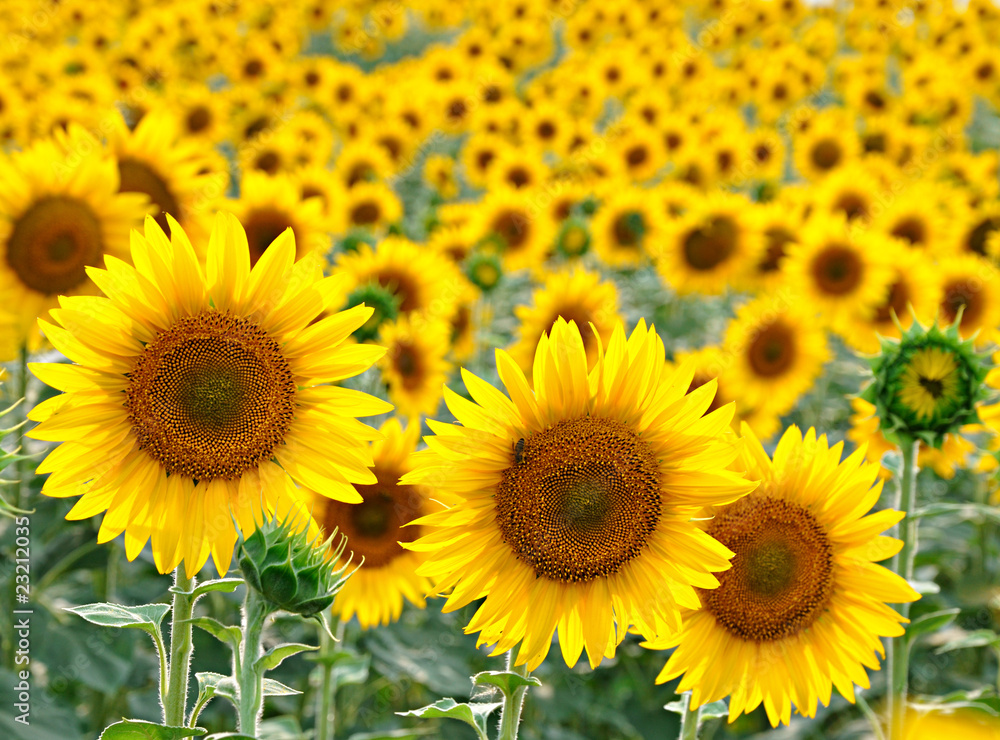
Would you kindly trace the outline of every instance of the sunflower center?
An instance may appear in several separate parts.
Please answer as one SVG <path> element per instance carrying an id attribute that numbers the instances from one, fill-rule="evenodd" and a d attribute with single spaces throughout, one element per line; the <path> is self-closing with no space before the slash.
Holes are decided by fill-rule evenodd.
<path id="1" fill-rule="evenodd" d="M 412 391 L 419 388 L 424 380 L 425 373 L 418 347 L 408 342 L 400 341 L 393 348 L 393 366 L 401 377 L 404 389 Z"/>
<path id="2" fill-rule="evenodd" d="M 100 265 L 103 252 L 103 241 L 100 223 L 89 206 L 76 199 L 64 197 L 51 197 L 38 200 L 19 218 L 14 221 L 7 245 L 7 261 L 22 283 L 30 289 L 49 295 L 64 293 L 87 280 L 85 267 Z"/>
<path id="3" fill-rule="evenodd" d="M 279 211 L 271 209 L 258 209 L 251 212 L 244 221 L 244 225 L 247 236 L 250 255 L 251 266 L 255 265 L 274 240 L 287 228 L 292 225 L 286 215 Z"/>
<path id="4" fill-rule="evenodd" d="M 185 119 L 187 128 L 189 133 L 196 134 L 208 128 L 212 122 L 212 115 L 209 109 L 205 106 L 199 105 L 191 110 Z"/>
<path id="5" fill-rule="evenodd" d="M 840 161 L 842 156 L 842 152 L 839 145 L 835 140 L 829 139 L 822 139 L 812 148 L 811 157 L 814 166 L 821 170 L 829 170 L 834 168 Z"/>
<path id="6" fill-rule="evenodd" d="M 699 595 L 705 607 L 730 633 L 744 640 L 763 642 L 789 637 L 810 626 L 825 609 L 833 590 L 833 551 L 824 529 L 805 508 L 791 502 L 766 496 L 752 495 L 722 509 L 711 522 L 707 532 L 735 552 L 733 568 L 719 575 L 720 586 L 716 589 L 699 589 Z"/>
<path id="7" fill-rule="evenodd" d="M 377 463 L 373 469 L 378 483 L 355 486 L 364 500 L 359 505 L 330 500 L 325 502 L 324 530 L 329 533 L 336 529 L 348 537 L 348 548 L 353 551 L 356 564 L 363 556 L 365 567 L 377 568 L 385 566 L 407 552 L 397 543 L 415 541 L 420 535 L 421 526 L 403 526 L 423 515 L 422 499 L 416 486 L 395 484 L 403 471 Z"/>
<path id="8" fill-rule="evenodd" d="M 962 310 L 961 328 L 965 329 L 976 325 L 984 309 L 984 302 L 978 298 L 982 288 L 972 280 L 959 278 L 945 285 L 943 299 L 941 305 L 941 310 L 947 322 L 952 323 L 958 316 L 959 311 Z"/>
<path id="9" fill-rule="evenodd" d="M 645 232 L 645 224 L 641 213 L 637 212 L 627 212 L 615 219 L 613 226 L 614 237 L 616 242 L 619 246 L 635 248 L 639 245 Z"/>
<path id="10" fill-rule="evenodd" d="M 944 386 L 943 382 L 939 379 L 928 378 L 924 377 L 919 377 L 918 380 L 919 385 L 931 395 L 936 400 L 940 398 L 943 394 Z"/>
<path id="11" fill-rule="evenodd" d="M 904 240 L 911 245 L 924 245 L 926 238 L 926 231 L 923 222 L 915 218 L 905 218 L 897 223 L 890 231 L 891 235 Z"/>
<path id="12" fill-rule="evenodd" d="M 278 344 L 253 321 L 210 309 L 196 315 L 182 318 L 147 345 L 132 370 L 125 404 L 132 430 L 141 449 L 160 462 L 169 473 L 183 475 L 197 480 L 234 479 L 272 457 L 275 446 L 282 444 L 294 415 L 295 381 Z"/>
<path id="13" fill-rule="evenodd" d="M 780 268 L 781 262 L 786 254 L 786 246 L 796 239 L 790 231 L 781 227 L 773 227 L 765 230 L 766 251 L 758 266 L 758 270 L 763 273 L 775 272 Z"/>
<path id="14" fill-rule="evenodd" d="M 372 200 L 366 200 L 360 202 L 351 209 L 350 214 L 350 219 L 352 224 L 362 226 L 371 225 L 377 223 L 381 216 L 381 210 L 378 204 Z"/>
<path id="15" fill-rule="evenodd" d="M 585 582 L 615 573 L 641 552 L 658 523 L 661 503 L 659 463 L 648 444 L 624 423 L 610 419 L 587 417 L 562 421 L 547 430 L 529 436 L 512 466 L 504 471 L 495 496 L 496 519 L 503 538 L 521 561 L 534 569 L 536 576 L 562 582 Z"/>
<path id="16" fill-rule="evenodd" d="M 176 219 L 180 219 L 180 205 L 163 178 L 156 173 L 150 166 L 138 160 L 126 157 L 119 160 L 118 165 L 120 180 L 120 192 L 138 192 L 145 193 L 150 199 L 158 211 L 154 217 L 157 223 L 165 233 L 169 234 L 169 227 L 166 217 L 167 212 Z"/>
<path id="17" fill-rule="evenodd" d="M 863 270 L 862 264 L 854 251 L 844 246 L 831 245 L 818 254 L 813 263 L 813 274 L 817 284 L 821 291 L 830 295 L 842 295 L 847 294 L 855 290 L 861 281 Z"/>
<path id="18" fill-rule="evenodd" d="M 886 300 L 877 308 L 874 318 L 874 321 L 878 323 L 887 323 L 891 321 L 893 311 L 897 317 L 903 317 L 906 307 L 909 302 L 909 291 L 905 282 L 901 280 L 897 280 L 890 286 Z"/>
<path id="19" fill-rule="evenodd" d="M 772 377 L 783 374 L 794 362 L 796 353 L 795 337 L 791 329 L 783 323 L 775 322 L 762 329 L 748 346 L 747 357 L 750 365 L 755 374 L 762 377 Z"/>
<path id="20" fill-rule="evenodd" d="M 506 248 L 515 250 L 524 245 L 528 238 L 528 221 L 524 214 L 515 210 L 503 210 L 495 217 L 491 226 L 493 232 L 497 234 L 505 244 Z"/>
<path id="21" fill-rule="evenodd" d="M 684 253 L 686 261 L 691 268 L 700 271 L 710 271 L 728 259 L 735 249 L 739 231 L 732 219 L 724 216 L 714 216 L 704 225 L 692 231 L 684 241 Z"/>

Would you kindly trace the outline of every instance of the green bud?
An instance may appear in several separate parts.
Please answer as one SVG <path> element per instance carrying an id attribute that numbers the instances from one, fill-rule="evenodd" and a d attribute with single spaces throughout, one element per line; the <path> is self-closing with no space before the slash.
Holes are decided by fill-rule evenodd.
<path id="1" fill-rule="evenodd" d="M 916 322 L 897 340 L 881 338 L 881 353 L 869 359 L 872 379 L 860 396 L 876 406 L 881 431 L 893 442 L 919 440 L 933 447 L 940 447 L 946 434 L 959 432 L 962 426 L 981 422 L 976 408 L 990 395 L 984 381 L 991 366 L 988 353 L 976 353 L 972 340 L 961 340 L 958 329 L 959 319 L 943 330 L 935 324 L 928 328 Z"/>
<path id="2" fill-rule="evenodd" d="M 337 567 L 346 544 L 346 537 L 341 537 L 336 547 L 331 548 L 330 544 L 337 532 L 324 542 L 309 538 L 307 529 L 298 530 L 293 521 L 268 520 L 243 541 L 239 567 L 249 587 L 254 589 L 274 608 L 310 617 L 329 607 L 348 576 L 347 565 Z"/>

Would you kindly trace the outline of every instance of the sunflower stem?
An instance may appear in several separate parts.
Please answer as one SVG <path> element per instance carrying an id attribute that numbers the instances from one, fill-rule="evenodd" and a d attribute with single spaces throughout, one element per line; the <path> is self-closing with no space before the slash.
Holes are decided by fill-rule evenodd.
<path id="1" fill-rule="evenodd" d="M 919 441 L 915 440 L 902 443 L 902 474 L 896 494 L 896 509 L 908 514 L 899 525 L 899 536 L 903 543 L 902 549 L 892 561 L 893 570 L 909 582 L 913 579 L 914 561 L 918 544 L 917 540 L 919 520 L 908 515 L 915 509 L 916 500 L 917 460 Z M 902 740 L 906 704 L 908 680 L 909 647 L 906 633 L 889 640 L 887 657 L 888 669 L 888 696 L 887 707 L 889 740 Z M 898 612 L 905 618 L 909 617 L 910 603 L 895 605 Z"/>
<path id="2" fill-rule="evenodd" d="M 25 455 L 25 432 L 27 427 L 29 408 L 27 401 L 27 396 L 29 377 L 29 371 L 27 367 L 29 355 L 26 343 L 20 348 L 17 396 L 15 400 L 21 400 L 22 422 L 18 429 L 18 439 L 17 450 L 20 455 Z M 23 509 L 27 498 L 28 483 L 32 473 L 30 460 L 23 456 L 17 463 L 18 482 L 16 486 L 16 498 L 14 504 L 17 509 Z"/>
<path id="3" fill-rule="evenodd" d="M 239 700 L 239 732 L 254 737 L 258 735 L 259 721 L 263 707 L 263 668 L 258 666 L 257 662 L 261 655 L 261 638 L 266 619 L 272 612 L 271 607 L 257 591 L 248 585 L 243 608 L 242 639 L 238 674 Z"/>
<path id="4" fill-rule="evenodd" d="M 319 629 L 320 641 L 319 657 L 321 661 L 322 678 L 316 714 L 317 740 L 332 740 L 335 736 L 335 726 L 336 706 L 335 695 L 337 690 L 336 681 L 333 675 L 333 663 L 332 658 L 339 650 L 338 646 L 343 636 L 345 623 L 338 620 L 337 628 L 337 637 L 332 640 L 326 629 Z"/>
<path id="5" fill-rule="evenodd" d="M 527 689 L 527 685 L 518 687 L 510 696 L 505 693 L 501 713 L 498 740 L 516 740 L 525 696 Z M 513 650 L 507 653 L 507 670 L 527 678 L 528 674 L 527 665 L 514 666 Z"/>
<path id="6" fill-rule="evenodd" d="M 692 692 L 686 692 L 683 694 L 684 702 L 684 710 L 681 717 L 681 722 L 678 740 L 697 740 L 698 732 L 700 722 L 701 706 L 694 710 L 691 706 Z"/>
<path id="7" fill-rule="evenodd" d="M 170 660 L 167 668 L 168 680 L 165 695 L 161 686 L 161 701 L 164 712 L 164 723 L 169 726 L 178 727 L 183 726 L 186 713 L 186 705 L 192 644 L 192 626 L 191 621 L 194 600 L 190 594 L 195 584 L 195 578 L 186 576 L 183 562 L 175 571 L 175 589 L 172 606 L 170 642 Z"/>

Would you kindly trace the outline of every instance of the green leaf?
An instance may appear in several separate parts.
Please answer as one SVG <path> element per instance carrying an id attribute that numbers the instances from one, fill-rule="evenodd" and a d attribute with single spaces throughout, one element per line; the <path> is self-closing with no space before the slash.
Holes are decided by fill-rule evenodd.
<path id="1" fill-rule="evenodd" d="M 729 713 L 729 709 L 727 705 L 724 701 L 720 700 L 703 705 L 700 709 L 700 715 L 702 719 L 709 719 L 723 717 L 727 717 Z"/>
<path id="2" fill-rule="evenodd" d="M 234 732 L 224 732 L 222 733 L 214 733 L 204 738 L 203 740 L 258 740 L 256 737 Z"/>
<path id="3" fill-rule="evenodd" d="M 1000 522 L 1000 508 L 983 504 L 969 503 L 938 502 L 921 507 L 909 515 L 908 518 L 930 518 L 945 515 L 951 515 L 967 521 L 977 521 L 989 520 L 995 522 Z"/>
<path id="4" fill-rule="evenodd" d="M 663 706 L 666 711 L 682 715 L 686 712 L 689 703 L 687 697 L 680 698 Z"/>
<path id="5" fill-rule="evenodd" d="M 238 651 L 240 643 L 242 639 L 242 632 L 240 628 L 235 626 L 227 626 L 210 617 L 198 617 L 183 621 L 189 623 L 207 632 L 223 643 L 228 645 L 233 651 Z"/>
<path id="6" fill-rule="evenodd" d="M 234 705 L 238 706 L 238 698 L 236 685 L 232 678 L 224 675 L 212 672 L 203 672 L 195 674 L 199 685 L 199 691 L 211 691 L 213 696 L 221 696 L 231 701 Z"/>
<path id="7" fill-rule="evenodd" d="M 308 736 L 303 731 L 296 715 L 282 715 L 267 719 L 261 722 L 258 731 L 258 740 L 308 740 Z"/>
<path id="8" fill-rule="evenodd" d="M 331 675 L 338 686 L 363 684 L 367 681 L 371 660 L 371 655 L 360 655 L 356 653 L 345 651 L 339 651 L 332 656 L 338 658 L 331 662 L 332 668 Z M 317 661 L 324 663 L 328 661 Z"/>
<path id="9" fill-rule="evenodd" d="M 262 672 L 272 670 L 281 664 L 285 659 L 301 652 L 318 650 L 318 648 L 310 645 L 294 643 L 289 643 L 276 646 L 270 649 L 260 658 L 255 662 L 255 669 Z"/>
<path id="10" fill-rule="evenodd" d="M 916 592 L 922 595 L 932 594 L 936 594 L 940 592 L 940 587 L 937 583 L 930 581 L 918 581 L 912 580 L 907 582 Z"/>
<path id="11" fill-rule="evenodd" d="M 159 632 L 160 625 L 164 617 L 170 610 L 171 606 L 167 604 L 148 604 L 128 607 L 109 603 L 96 603 L 74 607 L 65 607 L 65 610 L 75 614 L 92 623 L 103 626 L 123 628 L 136 628 L 144 630 L 152 635 Z"/>
<path id="12" fill-rule="evenodd" d="M 429 728 L 398 729 L 372 732 L 356 733 L 349 736 L 346 740 L 406 740 L 432 734 L 434 729 Z"/>
<path id="13" fill-rule="evenodd" d="M 907 639 L 912 643 L 920 635 L 934 632 L 950 624 L 957 616 L 961 612 L 960 608 L 952 608 L 925 614 L 918 618 L 913 620 L 906 630 Z"/>
<path id="14" fill-rule="evenodd" d="M 224 578 L 207 581 L 199 584 L 192 590 L 185 591 L 173 586 L 168 589 L 170 593 L 183 594 L 193 597 L 195 601 L 206 594 L 215 591 L 227 593 L 231 593 L 235 591 L 238 586 L 244 583 L 243 578 Z"/>
<path id="15" fill-rule="evenodd" d="M 987 646 L 1000 649 L 1000 635 L 993 631 L 988 629 L 982 629 L 966 633 L 963 636 L 950 641 L 936 650 L 936 654 L 940 654 L 959 649 Z"/>
<path id="16" fill-rule="evenodd" d="M 100 736 L 100 740 L 180 740 L 184 738 L 202 736 L 207 732 L 204 728 L 171 727 L 141 720 L 129 719 L 125 719 L 107 727 Z"/>
<path id="17" fill-rule="evenodd" d="M 411 716 L 423 718 L 450 718 L 466 722 L 475 730 L 480 740 L 488 740 L 486 725 L 487 718 L 493 711 L 502 706 L 502 702 L 492 703 L 457 703 L 451 698 L 445 698 L 427 706 L 406 712 L 396 712 L 401 716 Z"/>
<path id="18" fill-rule="evenodd" d="M 282 696 L 297 695 L 303 693 L 274 680 L 264 678 L 262 684 L 262 690 L 263 696 Z"/>
<path id="19" fill-rule="evenodd" d="M 473 684 L 477 686 L 488 685 L 498 688 L 506 697 L 512 697 L 515 691 L 522 687 L 543 685 L 539 679 L 529 676 L 523 676 L 518 673 L 510 671 L 483 671 L 472 677 Z"/>

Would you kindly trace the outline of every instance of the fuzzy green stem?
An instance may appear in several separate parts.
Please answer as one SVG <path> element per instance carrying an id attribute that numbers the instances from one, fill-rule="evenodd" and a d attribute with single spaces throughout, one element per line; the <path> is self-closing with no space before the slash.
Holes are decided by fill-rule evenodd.
<path id="1" fill-rule="evenodd" d="M 912 581 L 915 557 L 918 545 L 918 526 L 919 520 L 910 516 L 914 510 L 916 502 L 917 460 L 919 441 L 902 443 L 902 475 L 896 495 L 896 509 L 908 514 L 899 525 L 899 536 L 904 545 L 892 562 L 892 569 L 907 581 Z M 887 661 L 888 665 L 888 695 L 887 708 L 889 740 L 902 740 L 907 697 L 909 654 L 907 635 L 903 634 L 888 641 Z M 902 617 L 909 617 L 910 603 L 895 605 Z"/>
<path id="2" fill-rule="evenodd" d="M 190 621 L 193 610 L 194 598 L 186 593 L 175 592 L 173 598 L 171 622 L 169 671 L 168 686 L 163 700 L 164 723 L 169 726 L 179 727 L 184 725 L 192 648 L 192 625 Z M 175 571 L 175 587 L 178 591 L 189 592 L 194 589 L 195 579 L 186 577 L 183 562 Z"/>
<path id="3" fill-rule="evenodd" d="M 335 728 L 336 706 L 335 695 L 337 690 L 336 681 L 333 675 L 333 665 L 329 660 L 338 650 L 338 644 L 343 634 L 344 623 L 338 620 L 337 630 L 338 634 L 336 640 L 332 639 L 326 629 L 321 628 L 319 632 L 320 638 L 320 647 L 319 656 L 322 660 L 321 665 L 322 674 L 320 691 L 318 697 L 316 717 L 317 740 L 332 740 L 335 736 Z"/>
<path id="4" fill-rule="evenodd" d="M 870 706 L 864 696 L 859 692 L 856 696 L 857 704 L 868 721 L 876 740 L 886 740 L 882 727 L 880 718 Z"/>
<path id="5" fill-rule="evenodd" d="M 22 407 L 21 406 L 23 424 L 18 428 L 18 448 L 21 455 L 25 455 L 25 434 L 27 426 L 29 407 L 27 401 L 29 374 L 27 366 L 29 354 L 26 345 L 22 345 L 19 360 L 17 399 L 21 399 Z M 14 504 L 17 509 L 24 509 L 27 497 L 28 483 L 32 473 L 32 463 L 31 459 L 21 458 L 17 463 L 18 482 L 16 488 L 16 498 Z"/>
<path id="6" fill-rule="evenodd" d="M 501 716 L 498 740 L 516 740 L 524 701 L 528 686 L 524 685 L 517 688 L 511 696 L 504 695 L 503 705 L 501 709 Z M 528 672 L 526 664 L 519 667 L 513 665 L 514 661 L 513 650 L 507 653 L 507 670 L 527 678 Z"/>
<path id="7" fill-rule="evenodd" d="M 259 721 L 263 707 L 263 670 L 257 667 L 256 663 L 262 654 L 261 645 L 262 632 L 266 619 L 272 612 L 270 605 L 252 588 L 248 586 L 244 603 L 242 628 L 243 632 L 238 673 L 239 697 L 239 732 L 254 737 L 258 735 Z"/>
<path id="8" fill-rule="evenodd" d="M 681 722 L 678 740 L 697 740 L 699 726 L 700 720 L 701 708 L 692 709 L 691 705 L 692 695 L 690 691 L 683 694 L 683 701 L 684 709 L 681 716 Z"/>

